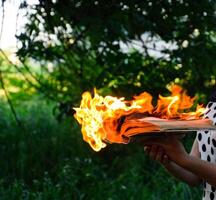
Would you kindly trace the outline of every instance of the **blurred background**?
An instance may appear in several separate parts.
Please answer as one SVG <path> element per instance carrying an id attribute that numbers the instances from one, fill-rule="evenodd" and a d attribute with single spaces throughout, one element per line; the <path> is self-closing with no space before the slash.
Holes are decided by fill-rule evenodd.
<path id="1" fill-rule="evenodd" d="M 112 95 L 129 98 L 143 91 L 149 92 L 155 97 L 168 94 L 167 85 L 174 83 L 183 86 L 191 96 L 197 96 L 197 100 L 206 104 L 211 93 L 215 90 L 216 70 L 216 5 L 214 0 L 202 0 L 198 1 L 182 0 L 149 0 L 143 1 L 133 0 L 111 1 L 96 0 L 0 0 L 0 124 L 0 199 L 70 199 L 79 200 L 84 199 L 107 200 L 130 199 L 165 200 L 176 199 L 180 200 L 201 199 L 202 188 L 192 188 L 170 176 L 159 164 L 150 160 L 143 152 L 142 144 L 116 145 L 111 145 L 96 154 L 82 139 L 80 128 L 73 117 L 73 107 L 79 106 L 81 95 L 85 90 L 92 91 L 95 86 L 102 95 Z M 189 152 L 195 133 L 184 138 L 184 143 Z"/>

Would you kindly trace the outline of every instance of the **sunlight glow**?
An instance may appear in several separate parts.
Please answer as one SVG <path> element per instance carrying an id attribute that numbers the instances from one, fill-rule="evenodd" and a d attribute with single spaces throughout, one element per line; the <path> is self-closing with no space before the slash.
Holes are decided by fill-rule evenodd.
<path id="1" fill-rule="evenodd" d="M 15 38 L 16 33 L 19 33 L 19 31 L 26 22 L 27 20 L 25 16 L 24 15 L 25 13 L 21 10 L 19 10 L 19 6 L 22 1 L 21 0 L 15 1 L 17 0 L 13 0 L 9 1 L 5 1 L 4 6 L 4 18 L 3 27 L 1 27 L 2 25 L 2 16 L 3 10 L 1 6 L 0 11 L 0 31 L 3 28 L 2 34 L 0 42 L 0 48 L 4 49 L 2 50 L 9 49 L 15 52 L 16 48 L 16 36 Z M 31 5 L 39 3 L 38 2 L 38 0 L 27 0 L 27 3 Z M 19 12 L 18 18 L 17 19 L 18 10 Z"/>

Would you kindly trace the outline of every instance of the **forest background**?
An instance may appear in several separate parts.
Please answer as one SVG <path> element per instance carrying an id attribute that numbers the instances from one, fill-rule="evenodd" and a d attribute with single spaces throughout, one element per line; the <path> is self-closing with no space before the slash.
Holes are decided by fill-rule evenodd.
<path id="1" fill-rule="evenodd" d="M 167 86 L 174 83 L 183 86 L 189 95 L 197 97 L 197 101 L 206 104 L 211 93 L 215 90 L 216 72 L 216 9 L 214 0 L 191 1 L 187 0 L 150 0 L 144 1 L 132 0 L 112 1 L 98 0 L 40 0 L 31 5 L 26 0 L 20 0 L 18 12 L 25 12 L 26 22 L 22 28 L 17 29 L 16 59 L 11 62 L 9 50 L 0 49 L 0 131 L 0 195 L 2 199 L 107 199 L 111 200 L 124 199 L 146 199 L 150 200 L 191 199 L 201 198 L 201 188 L 192 188 L 174 179 L 157 163 L 150 160 L 143 152 L 143 146 L 138 144 L 120 145 L 111 145 L 96 154 L 82 139 L 80 128 L 73 118 L 73 107 L 78 106 L 84 91 L 92 91 L 95 86 L 102 95 L 122 96 L 129 98 L 143 91 L 147 91 L 157 98 L 159 94 L 168 95 Z M 190 147 L 195 136 L 195 133 L 184 138 L 183 142 L 189 151 Z M 2 26 L 4 21 L 5 5 L 9 0 L 1 0 Z"/>

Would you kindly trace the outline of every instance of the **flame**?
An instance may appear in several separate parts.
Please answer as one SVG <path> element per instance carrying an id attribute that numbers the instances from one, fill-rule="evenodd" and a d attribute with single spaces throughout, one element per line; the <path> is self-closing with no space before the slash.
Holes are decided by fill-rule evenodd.
<path id="1" fill-rule="evenodd" d="M 171 93 L 171 96 L 165 97 L 159 95 L 159 97 L 157 105 L 155 112 L 157 115 L 158 113 L 161 118 L 171 118 L 192 119 L 194 115 L 194 118 L 198 118 L 195 116 L 199 116 L 201 115 L 197 115 L 196 112 L 203 112 L 204 108 L 202 110 L 200 105 L 197 105 L 197 111 L 195 112 L 188 113 L 184 113 L 185 110 L 189 109 L 193 106 L 195 98 L 195 97 L 192 98 L 187 95 L 186 93 L 180 86 L 176 85 L 171 85 L 171 87 L 169 89 Z"/>
<path id="2" fill-rule="evenodd" d="M 170 86 L 171 96 L 165 97 L 160 95 L 155 108 L 152 104 L 152 97 L 148 92 L 144 92 L 137 96 L 134 96 L 132 101 L 126 101 L 123 97 L 119 98 L 111 96 L 107 96 L 103 97 L 98 94 L 95 89 L 93 98 L 90 92 L 83 92 L 81 103 L 79 108 L 74 108 L 76 112 L 74 116 L 77 120 L 82 126 L 81 130 L 84 140 L 89 143 L 92 148 L 96 151 L 98 151 L 105 147 L 106 147 L 106 140 L 114 142 L 122 142 L 122 136 L 117 132 L 119 124 L 122 117 L 131 115 L 135 113 L 144 113 L 151 116 L 155 116 L 161 118 L 171 119 L 175 118 L 182 119 L 197 119 L 203 114 L 205 110 L 202 105 L 197 105 L 196 111 L 190 112 L 189 111 L 194 104 L 195 98 L 189 97 L 186 93 L 180 86 L 176 85 Z M 112 130 L 105 124 L 112 124 Z M 117 130 L 114 133 L 113 130 Z"/>

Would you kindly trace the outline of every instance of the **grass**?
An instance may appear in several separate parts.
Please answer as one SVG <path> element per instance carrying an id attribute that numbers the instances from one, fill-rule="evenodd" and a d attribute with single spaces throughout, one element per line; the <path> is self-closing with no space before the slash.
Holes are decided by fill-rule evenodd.
<path id="1" fill-rule="evenodd" d="M 53 112 L 53 104 L 37 98 L 16 105 L 19 118 L 24 126 L 24 129 L 18 127 L 12 117 L 8 107 L 4 101 L 1 101 L 0 114 L 0 199 L 11 200 L 23 199 L 52 200 L 64 199 L 73 200 L 91 199 L 96 200 L 117 200 L 121 199 L 136 200 L 159 200 L 157 199 L 165 200 L 176 199 L 180 200 L 197 199 L 201 199 L 201 188 L 191 188 L 185 184 L 178 181 L 172 177 L 157 163 L 150 160 L 144 155 L 142 146 L 137 144 L 121 145 L 110 145 L 105 149 L 98 153 L 94 152 L 82 139 L 79 128 L 72 118 L 59 122 L 55 119 Z M 186 138 L 186 143 L 191 146 L 191 138 Z"/>

